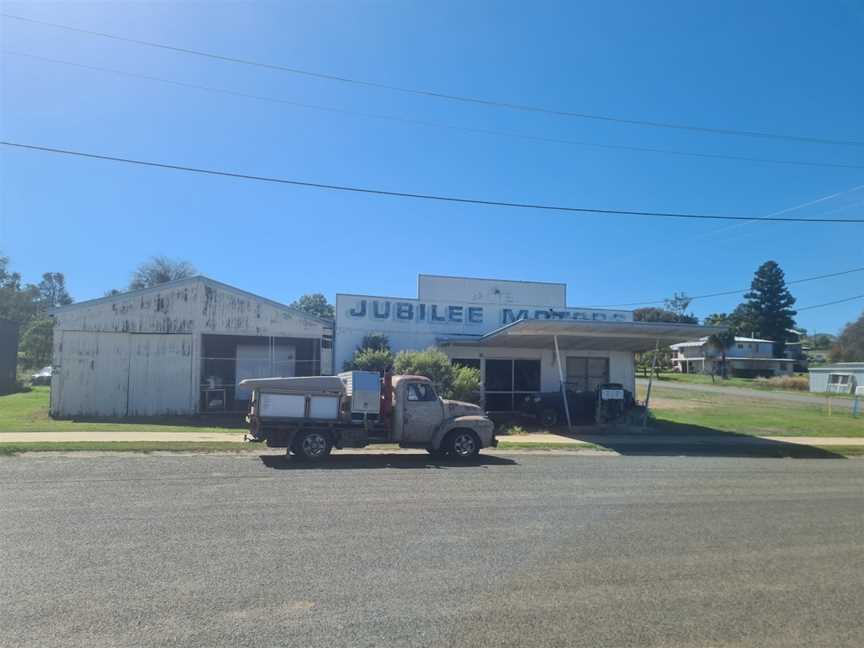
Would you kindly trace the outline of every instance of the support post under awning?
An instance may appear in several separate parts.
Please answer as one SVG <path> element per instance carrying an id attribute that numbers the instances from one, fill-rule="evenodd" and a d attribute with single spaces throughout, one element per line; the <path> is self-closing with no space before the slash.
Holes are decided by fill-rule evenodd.
<path id="1" fill-rule="evenodd" d="M 654 375 L 656 370 L 657 360 L 659 353 L 660 340 L 658 339 L 655 345 L 655 349 L 651 367 L 647 389 L 642 422 L 642 428 L 645 429 L 647 422 L 649 410 L 648 411 L 649 406 L 653 381 Z"/>
<path id="2" fill-rule="evenodd" d="M 569 405 L 567 397 L 563 370 L 558 341 L 558 336 L 554 334 L 553 339 L 556 358 L 556 362 L 558 369 L 561 393 L 564 405 L 564 409 L 568 427 L 568 431 L 572 433 L 572 423 L 569 409 Z"/>

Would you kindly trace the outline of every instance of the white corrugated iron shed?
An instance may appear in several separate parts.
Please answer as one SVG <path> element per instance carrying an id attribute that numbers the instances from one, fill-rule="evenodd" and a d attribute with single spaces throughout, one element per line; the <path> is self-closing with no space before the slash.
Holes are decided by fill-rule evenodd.
<path id="1" fill-rule="evenodd" d="M 112 417 L 192 414 L 205 410 L 208 399 L 221 397 L 227 411 L 238 397 L 234 387 L 238 349 L 260 349 L 258 356 L 274 358 L 276 349 L 290 349 L 291 369 L 307 375 L 332 372 L 332 323 L 200 275 L 145 289 L 74 304 L 55 310 L 54 361 L 51 414 L 60 417 Z"/>

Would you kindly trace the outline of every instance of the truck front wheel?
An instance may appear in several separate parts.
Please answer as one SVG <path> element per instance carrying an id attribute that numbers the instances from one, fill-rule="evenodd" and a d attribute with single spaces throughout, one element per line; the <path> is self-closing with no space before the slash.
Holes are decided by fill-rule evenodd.
<path id="1" fill-rule="evenodd" d="M 301 459 L 311 461 L 321 461 L 329 455 L 332 449 L 332 442 L 328 434 L 316 431 L 305 431 L 297 435 L 294 440 L 292 447 L 294 454 Z"/>
<path id="2" fill-rule="evenodd" d="M 449 433 L 445 446 L 449 454 L 456 458 L 467 459 L 476 457 L 479 453 L 481 445 L 480 441 L 476 434 L 471 430 L 465 429 L 456 429 Z"/>

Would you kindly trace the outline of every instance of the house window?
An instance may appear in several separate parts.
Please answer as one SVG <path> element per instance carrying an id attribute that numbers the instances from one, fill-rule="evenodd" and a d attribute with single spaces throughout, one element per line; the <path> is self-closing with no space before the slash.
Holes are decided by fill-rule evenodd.
<path id="1" fill-rule="evenodd" d="M 743 350 L 744 347 L 742 343 L 738 343 L 737 346 L 737 347 L 739 350 Z"/>
<path id="2" fill-rule="evenodd" d="M 568 389 L 579 392 L 592 391 L 599 385 L 609 383 L 609 359 L 604 357 L 567 357 L 566 366 L 566 381 Z"/>
<path id="3" fill-rule="evenodd" d="M 488 359 L 485 362 L 485 408 L 489 411 L 516 411 L 527 396 L 540 391 L 540 360 Z"/>

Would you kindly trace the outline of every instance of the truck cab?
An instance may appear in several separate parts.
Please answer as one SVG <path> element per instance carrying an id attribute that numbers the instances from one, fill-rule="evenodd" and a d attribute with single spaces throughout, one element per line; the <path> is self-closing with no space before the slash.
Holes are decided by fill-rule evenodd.
<path id="1" fill-rule="evenodd" d="M 396 443 L 401 447 L 426 449 L 432 456 L 475 457 L 481 448 L 498 445 L 494 433 L 494 424 L 478 405 L 445 399 L 437 395 L 432 381 L 427 377 L 410 375 L 384 376 L 383 380 L 371 372 L 347 372 L 336 377 L 319 377 L 267 379 L 250 379 L 241 383 L 253 390 L 247 421 L 250 425 L 249 441 L 265 441 L 269 447 L 287 447 L 289 452 L 303 459 L 318 460 L 325 458 L 332 448 L 361 447 L 374 443 Z M 322 401 L 336 399 L 333 407 L 322 407 Z M 379 391 L 370 398 L 369 385 L 378 386 Z"/>

